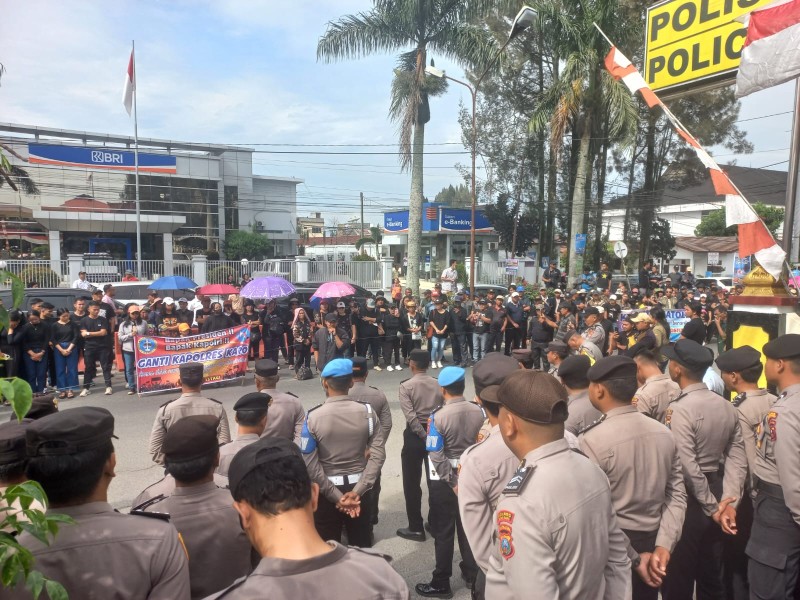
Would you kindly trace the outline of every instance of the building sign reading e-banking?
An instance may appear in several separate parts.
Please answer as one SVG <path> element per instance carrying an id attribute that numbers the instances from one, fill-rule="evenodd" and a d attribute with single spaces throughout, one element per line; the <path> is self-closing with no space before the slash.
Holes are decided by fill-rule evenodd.
<path id="1" fill-rule="evenodd" d="M 471 230 L 471 210 L 440 207 L 438 214 L 439 222 L 423 219 L 423 231 L 438 231 L 467 232 Z M 384 213 L 384 230 L 392 233 L 404 233 L 408 231 L 409 223 L 409 212 L 405 211 L 396 211 Z M 477 210 L 476 215 L 476 232 L 490 232 L 494 230 L 482 210 Z"/>
<path id="2" fill-rule="evenodd" d="M 53 145 L 29 144 L 28 147 L 30 163 L 37 164 L 128 171 L 135 171 L 135 159 L 134 152 L 108 148 L 95 148 Z M 177 170 L 176 156 L 144 153 L 139 152 L 139 172 L 175 174 Z"/>

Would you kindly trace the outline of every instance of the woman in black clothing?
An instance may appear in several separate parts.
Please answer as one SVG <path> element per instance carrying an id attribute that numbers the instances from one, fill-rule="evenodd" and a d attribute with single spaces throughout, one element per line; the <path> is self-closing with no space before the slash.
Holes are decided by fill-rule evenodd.
<path id="1" fill-rule="evenodd" d="M 405 364 L 408 365 L 408 360 L 410 353 L 413 349 L 420 349 L 422 343 L 424 324 L 424 318 L 417 310 L 416 302 L 412 299 L 405 301 L 405 307 L 401 319 L 401 331 L 403 332 L 402 347 L 402 354 Z"/>
<path id="2" fill-rule="evenodd" d="M 59 398 L 74 398 L 74 390 L 79 389 L 78 372 L 78 359 L 79 353 L 77 345 L 80 334 L 78 328 L 72 320 L 69 308 L 60 308 L 57 312 L 58 319 L 51 326 L 51 343 L 54 358 L 56 375 L 56 386 L 59 393 Z"/>
<path id="3" fill-rule="evenodd" d="M 256 313 L 254 303 L 249 299 L 244 306 L 244 314 L 242 317 L 243 324 L 247 324 L 250 329 L 250 339 L 249 356 L 248 360 L 259 360 L 259 347 L 261 342 L 260 315 Z"/>
<path id="4" fill-rule="evenodd" d="M 388 307 L 387 312 L 381 313 L 378 321 L 380 329 L 383 333 L 383 354 L 385 365 L 387 371 L 402 370 L 400 363 L 400 329 L 401 325 L 398 306 L 395 305 Z M 392 365 L 392 354 L 394 354 L 394 368 Z"/>
<path id="5" fill-rule="evenodd" d="M 202 333 L 207 333 L 222 330 L 236 326 L 233 320 L 222 312 L 222 305 L 218 302 L 212 303 L 212 314 L 203 321 Z"/>
<path id="6" fill-rule="evenodd" d="M 291 327 L 291 332 L 295 353 L 295 358 L 294 365 L 296 376 L 301 366 L 310 369 L 310 360 L 312 348 L 313 325 L 304 309 L 300 307 L 294 309 L 294 316 Z"/>
<path id="7" fill-rule="evenodd" d="M 446 341 L 449 336 L 450 318 L 450 314 L 439 297 L 435 301 L 435 308 L 430 314 L 429 321 L 433 328 L 433 334 L 429 341 L 431 345 L 431 368 L 441 368 L 445 345 Z"/>
<path id="8" fill-rule="evenodd" d="M 42 321 L 38 310 L 31 310 L 28 315 L 28 322 L 17 331 L 9 328 L 9 338 L 20 345 L 26 373 L 26 378 L 32 389 L 33 393 L 43 393 L 45 387 L 47 371 L 47 349 L 50 342 L 50 327 Z"/>
<path id="9" fill-rule="evenodd" d="M 24 369 L 20 368 L 20 358 L 19 345 L 13 342 L 9 337 L 9 330 L 19 329 L 23 316 L 19 311 L 14 310 L 9 313 L 9 329 L 0 326 L 0 351 L 5 355 L 0 363 L 0 377 L 5 377 L 7 378 L 19 376 L 24 378 Z"/>

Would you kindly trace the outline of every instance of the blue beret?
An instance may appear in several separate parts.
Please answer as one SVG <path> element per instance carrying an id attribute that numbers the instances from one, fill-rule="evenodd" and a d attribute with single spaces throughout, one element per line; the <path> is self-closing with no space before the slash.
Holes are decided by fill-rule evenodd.
<path id="1" fill-rule="evenodd" d="M 321 376 L 325 378 L 330 377 L 339 377 L 351 375 L 353 374 L 353 365 L 352 361 L 348 359 L 338 358 L 327 363 L 322 372 Z"/>
<path id="2" fill-rule="evenodd" d="M 438 384 L 442 387 L 446 387 L 465 379 L 465 371 L 463 368 L 452 366 L 448 366 L 441 370 L 438 379 Z"/>

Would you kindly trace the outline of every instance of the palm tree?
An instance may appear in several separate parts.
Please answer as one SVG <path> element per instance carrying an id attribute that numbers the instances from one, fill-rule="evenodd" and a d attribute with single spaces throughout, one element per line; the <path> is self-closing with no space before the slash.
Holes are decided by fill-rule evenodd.
<path id="1" fill-rule="evenodd" d="M 361 238 L 355 242 L 355 248 L 363 253 L 364 253 L 363 248 L 368 244 L 375 244 L 375 257 L 376 259 L 380 258 L 380 245 L 382 242 L 382 233 L 380 227 L 372 226 L 370 229 L 370 233 L 369 237 Z"/>
<path id="2" fill-rule="evenodd" d="M 325 33 L 318 42 L 317 57 L 328 62 L 344 59 L 355 59 L 374 54 L 400 51 L 391 91 L 390 118 L 398 124 L 400 162 L 403 169 L 411 168 L 411 186 L 409 208 L 408 259 L 407 285 L 417 292 L 419 287 L 419 269 L 422 222 L 424 127 L 430 119 L 429 97 L 443 93 L 447 81 L 424 74 L 430 50 L 467 68 L 486 66 L 493 55 L 496 46 L 488 30 L 477 24 L 478 20 L 503 7 L 506 1 L 478 0 L 373 0 L 372 10 L 354 15 L 348 15 L 329 23 Z"/>
<path id="3" fill-rule="evenodd" d="M 22 190 L 25 194 L 32 195 L 38 195 L 40 192 L 34 181 L 30 177 L 29 173 L 24 169 L 10 162 L 5 153 L 12 155 L 21 161 L 27 162 L 27 160 L 6 144 L 0 142 L 0 187 L 7 183 L 14 191 Z"/>
<path id="4" fill-rule="evenodd" d="M 615 81 L 602 66 L 602 58 L 610 48 L 595 27 L 594 22 L 613 34 L 620 24 L 618 0 L 591 0 L 587 2 L 564 5 L 542 2 L 532 5 L 539 13 L 543 28 L 550 33 L 550 40 L 556 55 L 564 59 L 560 70 L 555 75 L 531 118 L 530 125 L 532 132 L 539 134 L 550 130 L 550 145 L 557 157 L 567 130 L 572 130 L 573 148 L 578 154 L 573 159 L 571 216 L 568 282 L 575 281 L 580 270 L 575 245 L 575 234 L 584 232 L 587 184 L 591 184 L 593 158 L 602 145 L 595 140 L 603 131 L 610 139 L 621 138 L 634 134 L 638 121 L 637 101 L 622 83 Z M 553 27 L 544 28 L 548 21 Z"/>

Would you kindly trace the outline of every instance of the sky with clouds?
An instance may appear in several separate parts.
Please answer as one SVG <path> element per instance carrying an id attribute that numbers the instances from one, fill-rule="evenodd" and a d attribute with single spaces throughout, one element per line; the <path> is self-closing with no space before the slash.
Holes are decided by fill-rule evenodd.
<path id="1" fill-rule="evenodd" d="M 132 133 L 132 123 L 121 103 L 121 91 L 132 38 L 136 40 L 140 136 L 199 142 L 251 145 L 261 151 L 254 156 L 254 172 L 264 175 L 300 177 L 306 182 L 298 188 L 298 215 L 320 210 L 344 220 L 358 213 L 358 192 L 365 192 L 367 220 L 377 223 L 383 210 L 406 206 L 411 176 L 400 171 L 396 153 L 396 129 L 387 116 L 394 56 L 383 56 L 329 64 L 316 61 L 316 45 L 328 22 L 340 16 L 370 9 L 370 0 L 174 0 L 170 2 L 29 1 L 6 3 L 0 23 L 0 62 L 7 68 L 0 89 L 0 121 L 115 134 Z M 791 83 L 745 98 L 740 119 L 757 153 L 739 158 L 718 152 L 719 163 L 734 159 L 744 166 L 787 169 L 793 93 Z M 468 92 L 453 85 L 445 96 L 432 100 L 432 119 L 426 130 L 425 195 L 432 198 L 443 186 L 464 182 L 453 165 L 469 163 L 469 153 L 462 145 L 457 119 L 460 101 L 469 101 Z M 458 77 L 462 71 L 435 55 L 437 66 Z"/>

